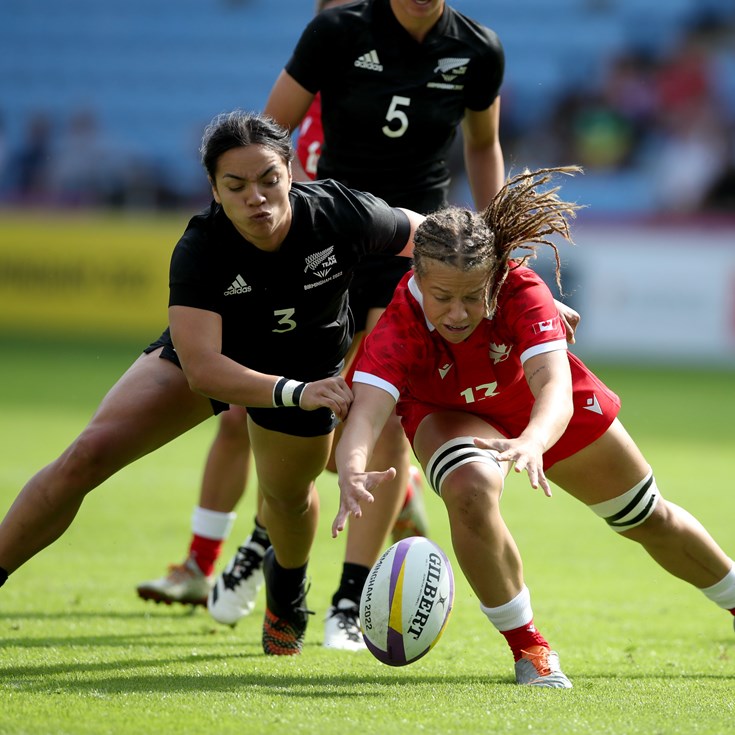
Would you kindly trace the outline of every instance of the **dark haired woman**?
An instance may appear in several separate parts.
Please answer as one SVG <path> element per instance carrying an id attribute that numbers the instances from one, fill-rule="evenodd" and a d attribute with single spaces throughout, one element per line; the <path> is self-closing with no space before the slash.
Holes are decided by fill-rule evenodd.
<path id="1" fill-rule="evenodd" d="M 62 454 L 28 481 L 0 525 L 0 583 L 27 560 L 61 536 L 72 522 L 86 494 L 124 467 L 233 404 L 248 407 L 248 429 L 264 504 L 263 512 L 273 546 L 265 560 L 267 607 L 262 640 L 265 653 L 278 655 L 300 653 L 307 620 L 304 585 L 306 566 L 318 521 L 318 498 L 314 483 L 328 460 L 333 427 L 346 415 L 353 394 L 339 373 L 353 335 L 347 300 L 347 286 L 356 263 L 367 253 L 412 254 L 412 232 L 423 217 L 410 211 L 389 207 L 384 201 L 330 181 L 291 185 L 292 144 L 288 132 L 267 117 L 238 111 L 217 116 L 205 131 L 200 154 L 215 198 L 209 209 L 193 218 L 173 251 L 170 273 L 169 330 L 149 346 L 106 395 L 87 427 Z"/>

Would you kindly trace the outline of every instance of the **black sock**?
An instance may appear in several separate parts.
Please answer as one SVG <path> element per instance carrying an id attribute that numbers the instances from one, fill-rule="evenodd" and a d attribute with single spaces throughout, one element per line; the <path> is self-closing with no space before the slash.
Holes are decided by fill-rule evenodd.
<path id="1" fill-rule="evenodd" d="M 275 583 L 273 589 L 267 588 L 267 595 L 277 606 L 282 605 L 290 605 L 301 593 L 305 583 L 307 564 L 297 568 L 284 568 L 277 561 L 274 554 L 272 559 L 273 563 L 273 579 Z"/>
<path id="2" fill-rule="evenodd" d="M 256 515 L 254 522 L 254 528 L 251 534 L 251 539 L 259 544 L 266 550 L 271 546 L 271 543 L 266 529 L 259 522 Z"/>
<path id="3" fill-rule="evenodd" d="M 336 607 L 341 599 L 347 599 L 359 605 L 362 590 L 369 574 L 370 568 L 362 565 L 345 562 L 339 587 L 332 599 L 332 605 Z"/>
<path id="4" fill-rule="evenodd" d="M 9 574 L 8 573 L 4 568 L 0 567 L 0 587 L 5 583 L 8 578 Z"/>

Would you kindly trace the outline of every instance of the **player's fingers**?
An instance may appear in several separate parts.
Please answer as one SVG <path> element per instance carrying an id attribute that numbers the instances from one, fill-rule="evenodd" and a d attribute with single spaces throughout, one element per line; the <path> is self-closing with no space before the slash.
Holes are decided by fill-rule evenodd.
<path id="1" fill-rule="evenodd" d="M 384 471 L 378 471 L 369 473 L 367 486 L 370 491 L 382 483 L 393 479 L 396 474 L 396 469 L 392 467 Z M 369 502 L 372 502 L 373 498 L 371 494 Z"/>
<path id="2" fill-rule="evenodd" d="M 552 497 L 552 493 L 551 488 L 548 481 L 543 472 L 539 472 L 539 482 L 544 492 L 547 497 Z"/>
<path id="3" fill-rule="evenodd" d="M 344 503 L 340 503 L 340 507 L 332 525 L 332 537 L 336 538 L 339 532 L 343 531 L 346 524 L 348 513 Z"/>
<path id="4" fill-rule="evenodd" d="M 517 458 L 517 454 L 511 450 L 505 450 L 507 451 L 497 452 L 496 459 L 500 462 L 513 462 Z"/>
<path id="5" fill-rule="evenodd" d="M 525 468 L 528 475 L 529 481 L 533 489 L 538 489 L 538 474 L 534 465 L 529 466 L 526 462 Z"/>
<path id="6" fill-rule="evenodd" d="M 345 509 L 341 506 L 339 511 L 333 522 L 332 527 L 332 537 L 336 538 L 340 532 L 344 530 L 346 523 L 347 513 Z"/>
<path id="7" fill-rule="evenodd" d="M 345 528 L 349 515 L 351 514 L 356 518 L 362 517 L 362 511 L 359 503 L 355 500 L 348 500 L 341 502 L 339 511 L 332 526 L 332 537 L 334 538 Z M 372 496 L 369 496 L 370 500 L 365 502 L 372 502 Z"/>
<path id="8" fill-rule="evenodd" d="M 346 419 L 349 411 L 350 403 L 343 400 L 335 400 L 328 403 L 327 407 L 331 409 L 334 414 L 341 420 Z"/>
<path id="9" fill-rule="evenodd" d="M 511 461 L 514 459 L 514 455 L 508 454 L 513 451 L 507 439 L 486 439 L 478 437 L 474 439 L 475 446 L 481 449 L 491 450 L 497 452 L 497 457 L 499 461 Z"/>

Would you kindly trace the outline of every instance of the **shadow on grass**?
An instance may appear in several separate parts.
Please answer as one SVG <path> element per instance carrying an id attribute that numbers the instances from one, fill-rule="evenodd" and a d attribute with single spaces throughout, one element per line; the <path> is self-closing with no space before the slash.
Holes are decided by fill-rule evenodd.
<path id="1" fill-rule="evenodd" d="M 146 603 L 142 603 L 141 611 L 131 611 L 125 612 L 106 610 L 93 610 L 81 611 L 76 609 L 64 612 L 59 611 L 53 612 L 37 611 L 39 610 L 17 612 L 7 611 L 0 612 L 0 621 L 64 620 L 85 619 L 142 620 L 155 618 L 174 619 L 186 618 L 195 616 L 200 608 L 203 613 L 205 608 L 198 606 L 169 606 L 165 604 L 142 606 Z"/>
<path id="2" fill-rule="evenodd" d="M 488 676 L 479 681 L 476 677 L 460 676 L 405 674 L 398 676 L 371 674 L 366 672 L 332 675 L 237 672 L 206 674 L 137 674 L 130 670 L 144 666 L 164 667 L 168 664 L 195 663 L 201 664 L 232 657 L 218 656 L 197 656 L 190 658 L 152 661 L 126 660 L 94 665 L 87 664 L 0 669 L 4 687 L 12 687 L 15 692 L 46 694 L 93 692 L 99 694 L 161 693 L 165 694 L 215 692 L 228 693 L 245 691 L 248 695 L 290 698 L 385 697 L 385 692 L 379 687 L 426 687 L 432 691 L 438 686 L 487 684 L 492 685 L 513 683 L 508 676 Z M 104 676 L 104 669 L 118 671 L 119 675 Z M 262 653 L 249 657 L 264 659 Z M 93 674 L 85 679 L 84 673 Z"/>
<path id="3" fill-rule="evenodd" d="M 209 656 L 205 655 L 154 661 L 126 660 L 94 664 L 72 664 L 4 669 L 0 667 L 3 684 L 17 692 L 45 694 L 73 693 L 118 694 L 143 693 L 149 694 L 228 693 L 240 692 L 249 696 L 267 695 L 272 698 L 295 699 L 385 697 L 385 688 L 425 688 L 428 693 L 436 692 L 436 687 L 478 687 L 503 685 L 514 686 L 514 681 L 507 675 L 431 675 L 413 674 L 402 671 L 398 674 L 373 674 L 368 671 L 332 675 L 249 672 L 174 674 L 169 672 L 139 674 L 134 671 L 142 667 L 162 667 L 192 663 L 200 665 L 234 658 L 230 656 Z M 718 675 L 695 673 L 662 675 L 641 673 L 626 676 L 626 680 L 671 685 L 678 681 L 683 683 L 708 681 L 728 685 L 735 677 L 731 675 Z M 616 678 L 605 675 L 584 675 L 579 672 L 575 678 L 576 689 L 588 689 L 596 684 L 605 685 Z M 259 653 L 234 657 L 263 660 L 263 655 Z M 110 669 L 109 677 L 103 672 Z"/>
<path id="4" fill-rule="evenodd" d="M 320 643 L 315 641 L 306 644 L 303 655 L 294 657 L 268 657 L 261 652 L 258 629 L 240 638 L 171 632 L 34 639 L 17 638 L 0 642 L 1 647 L 33 650 L 21 665 L 0 665 L 2 687 L 29 694 L 146 694 L 239 693 L 247 697 L 264 695 L 286 699 L 381 697 L 385 695 L 385 687 L 418 687 L 427 689 L 427 696 L 433 696 L 436 686 L 479 687 L 514 684 L 509 670 L 498 673 L 429 673 L 420 668 L 390 668 L 379 665 L 366 653 L 350 654 L 343 669 L 334 674 L 334 663 L 325 664 Z M 699 685 L 706 680 L 715 688 L 731 686 L 735 676 L 730 672 L 719 674 L 691 670 L 683 672 L 657 670 L 626 672 L 623 679 L 653 686 Z M 606 686 L 621 678 L 618 674 L 577 672 L 574 678 L 576 690 Z M 187 649 L 186 653 L 175 655 L 170 648 Z M 45 660 L 39 660 L 42 650 L 49 650 Z M 296 667 L 297 672 L 289 673 L 283 668 Z M 332 670 L 319 673 L 321 665 Z"/>
<path id="5" fill-rule="evenodd" d="M 0 649 L 53 649 L 62 653 L 66 649 L 114 649 L 123 647 L 129 649 L 136 646 L 156 647 L 160 648 L 199 645 L 214 646 L 226 646 L 231 649 L 233 645 L 246 645 L 253 642 L 246 639 L 238 640 L 232 637 L 216 639 L 217 631 L 200 633 L 193 631 L 181 632 L 126 633 L 118 635 L 106 633 L 85 636 L 66 635 L 59 637 L 23 637 L 17 636 L 0 639 Z"/>

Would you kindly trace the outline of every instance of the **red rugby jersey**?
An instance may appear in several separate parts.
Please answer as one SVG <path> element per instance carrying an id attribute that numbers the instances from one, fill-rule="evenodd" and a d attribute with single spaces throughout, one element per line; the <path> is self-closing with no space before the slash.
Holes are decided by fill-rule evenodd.
<path id="1" fill-rule="evenodd" d="M 517 437 L 527 425 L 534 399 L 525 379 L 523 363 L 532 356 L 554 350 L 566 350 L 572 371 L 574 414 L 565 433 L 545 455 L 545 466 L 572 454 L 601 436 L 618 413 L 620 401 L 576 356 L 568 352 L 564 329 L 551 293 L 541 278 L 530 268 L 520 267 L 510 272 L 499 296 L 497 311 L 493 318 L 484 320 L 464 342 L 455 345 L 444 340 L 425 318 L 420 291 L 411 274 L 407 274 L 397 288 L 392 302 L 364 343 L 364 347 L 356 362 L 353 380 L 383 388 L 397 400 L 397 411 L 411 442 L 420 422 L 427 414 L 441 410 L 461 410 L 481 416 L 507 437 Z"/>

